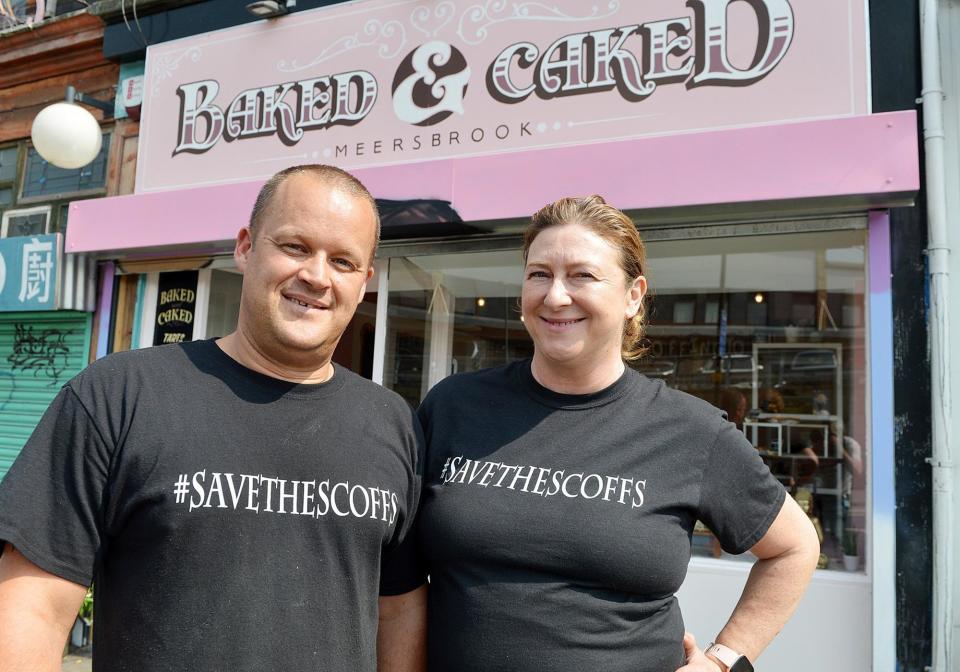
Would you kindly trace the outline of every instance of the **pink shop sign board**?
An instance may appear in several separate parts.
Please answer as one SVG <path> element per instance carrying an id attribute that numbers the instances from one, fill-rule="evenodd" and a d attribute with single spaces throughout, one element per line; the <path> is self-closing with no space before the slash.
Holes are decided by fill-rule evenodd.
<path id="1" fill-rule="evenodd" d="M 553 0 L 544 3 L 497 0 L 359 0 L 153 46 L 148 49 L 137 183 L 139 193 L 262 179 L 290 164 L 320 162 L 358 168 L 602 142 L 623 139 L 856 115 L 870 112 L 865 0 Z"/>

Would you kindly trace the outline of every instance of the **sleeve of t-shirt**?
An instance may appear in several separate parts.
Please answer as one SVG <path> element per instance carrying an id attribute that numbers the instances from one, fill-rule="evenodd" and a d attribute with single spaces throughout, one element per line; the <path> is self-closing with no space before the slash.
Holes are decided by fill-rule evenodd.
<path id="1" fill-rule="evenodd" d="M 721 426 L 708 456 L 703 475 L 698 517 L 715 535 L 726 552 L 736 554 L 749 550 L 764 536 L 782 507 L 786 494 L 781 484 L 774 478 L 756 450 L 734 424 L 720 419 Z"/>
<path id="2" fill-rule="evenodd" d="M 416 538 L 417 534 L 416 526 L 397 547 L 385 550 L 381 564 L 380 595 L 385 596 L 400 595 L 411 591 L 423 585 L 426 581 L 425 565 L 420 555 Z"/>
<path id="3" fill-rule="evenodd" d="M 103 496 L 109 470 L 110 451 L 80 399 L 69 385 L 63 387 L 48 409 L 0 485 L 0 540 L 8 542 L 31 562 L 47 572 L 82 585 L 88 585 L 92 582 L 95 560 L 101 541 Z"/>
<path id="4" fill-rule="evenodd" d="M 380 595 L 387 596 L 404 594 L 421 586 L 426 580 L 425 566 L 420 556 L 416 539 L 416 519 L 419 507 L 423 473 L 425 443 L 420 423 L 416 415 L 413 415 L 413 433 L 416 444 L 415 449 L 414 482 L 410 489 L 410 498 L 408 504 L 409 515 L 404 521 L 398 538 L 400 542 L 388 546 L 385 550 L 381 562 L 380 585 Z"/>

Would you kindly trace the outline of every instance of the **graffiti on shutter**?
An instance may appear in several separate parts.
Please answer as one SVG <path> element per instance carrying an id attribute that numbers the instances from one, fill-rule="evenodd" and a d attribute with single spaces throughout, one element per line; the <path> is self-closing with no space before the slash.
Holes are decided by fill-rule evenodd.
<path id="1" fill-rule="evenodd" d="M 39 329 L 35 330 L 34 325 L 20 323 L 16 323 L 13 350 L 7 358 L 12 372 L 31 373 L 34 378 L 45 377 L 50 379 L 49 386 L 57 385 L 62 375 L 69 365 L 68 361 L 69 347 L 65 339 L 73 330 L 64 331 L 58 328 Z"/>
<path id="2" fill-rule="evenodd" d="M 91 331 L 91 320 L 89 314 L 71 311 L 0 314 L 0 480 L 6 473 L 48 407 L 64 384 L 82 370 L 87 363 Z"/>

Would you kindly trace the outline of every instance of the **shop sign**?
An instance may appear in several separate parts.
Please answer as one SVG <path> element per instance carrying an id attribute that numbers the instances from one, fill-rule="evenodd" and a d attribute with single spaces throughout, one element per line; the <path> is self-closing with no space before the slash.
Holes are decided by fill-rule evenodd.
<path id="1" fill-rule="evenodd" d="M 361 0 L 148 47 L 137 190 L 141 192 L 259 179 L 293 163 L 324 162 L 355 168 L 730 127 L 869 113 L 865 0 L 663 0 L 590 2 L 555 0 L 550 3 L 464 0 Z"/>
<path id="2" fill-rule="evenodd" d="M 159 274 L 154 331 L 154 345 L 192 341 L 198 281 L 198 271 L 181 271 L 179 272 L 167 272 Z"/>
<path id="3" fill-rule="evenodd" d="M 0 311 L 28 311 L 53 310 L 58 308 L 62 243 L 61 234 L 14 237 L 0 239 Z"/>

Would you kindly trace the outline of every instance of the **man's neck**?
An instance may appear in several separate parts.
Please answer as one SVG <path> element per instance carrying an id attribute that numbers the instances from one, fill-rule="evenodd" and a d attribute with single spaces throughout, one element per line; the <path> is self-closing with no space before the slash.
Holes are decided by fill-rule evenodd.
<path id="1" fill-rule="evenodd" d="M 218 339 L 216 343 L 224 353 L 245 367 L 276 379 L 303 384 L 314 384 L 326 382 L 333 377 L 334 368 L 329 356 L 321 358 L 320 363 L 303 366 L 288 362 L 279 362 L 260 349 L 238 329 L 225 337 Z"/>

